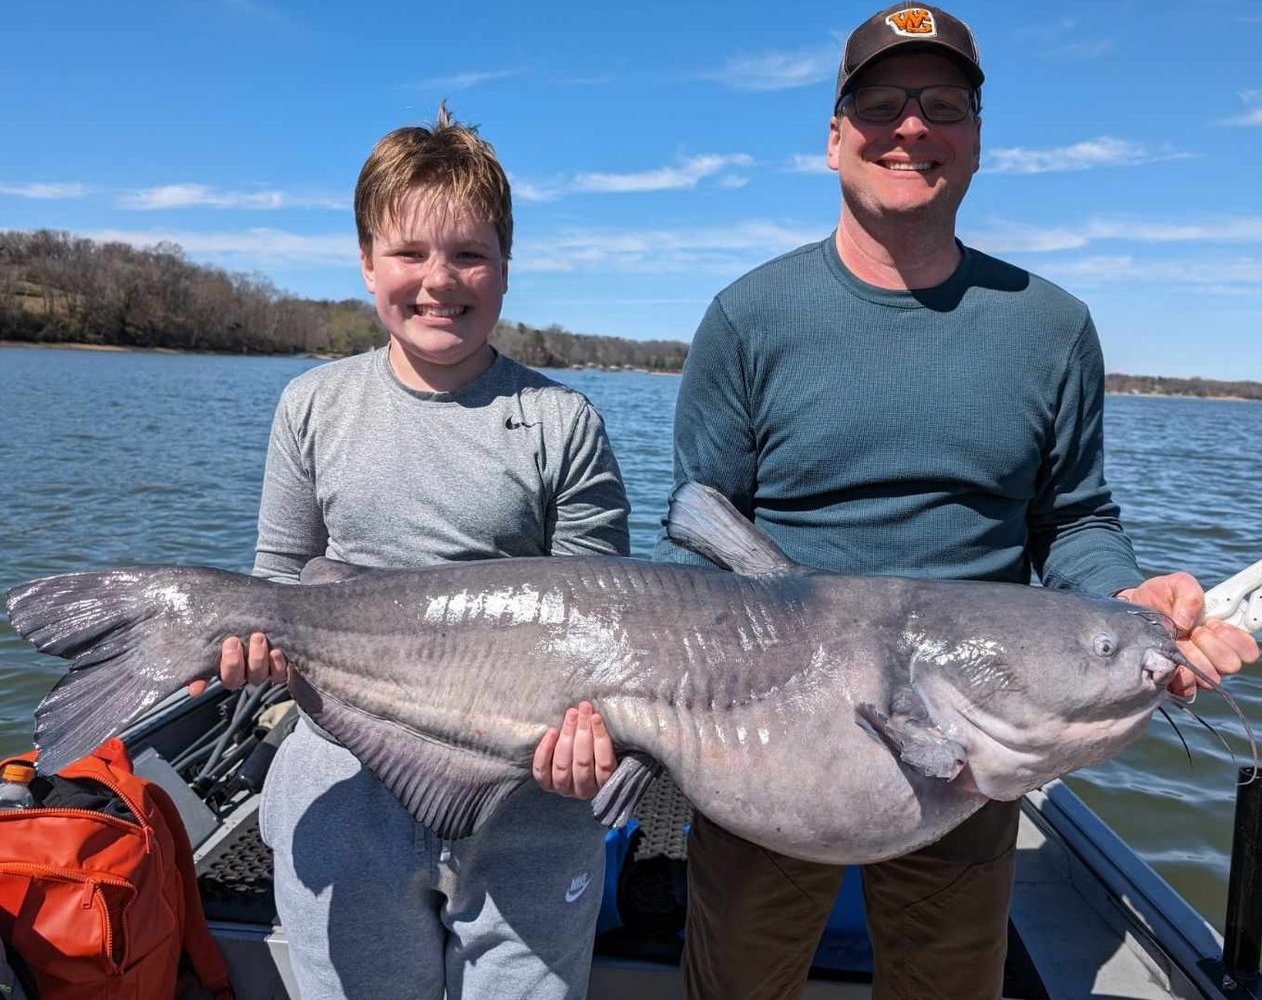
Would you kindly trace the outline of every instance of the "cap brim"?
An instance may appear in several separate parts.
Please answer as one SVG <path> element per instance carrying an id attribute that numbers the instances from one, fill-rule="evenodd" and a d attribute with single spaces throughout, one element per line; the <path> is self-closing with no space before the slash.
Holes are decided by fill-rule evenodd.
<path id="1" fill-rule="evenodd" d="M 854 89 L 856 82 L 866 70 L 887 57 L 918 52 L 928 52 L 943 56 L 956 63 L 974 88 L 980 88 L 984 81 L 984 75 L 979 65 L 953 47 L 942 42 L 919 40 L 899 40 L 878 51 L 859 64 L 847 74 L 846 81 L 835 97 L 835 102 Z"/>

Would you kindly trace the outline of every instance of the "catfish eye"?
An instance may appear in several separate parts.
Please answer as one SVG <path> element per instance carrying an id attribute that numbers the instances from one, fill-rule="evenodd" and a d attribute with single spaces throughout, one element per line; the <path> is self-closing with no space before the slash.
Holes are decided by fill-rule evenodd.
<path id="1" fill-rule="evenodd" d="M 1096 635 L 1093 641 L 1094 650 L 1097 655 L 1104 657 L 1111 657 L 1116 650 L 1116 642 L 1114 638 L 1106 633 Z"/>

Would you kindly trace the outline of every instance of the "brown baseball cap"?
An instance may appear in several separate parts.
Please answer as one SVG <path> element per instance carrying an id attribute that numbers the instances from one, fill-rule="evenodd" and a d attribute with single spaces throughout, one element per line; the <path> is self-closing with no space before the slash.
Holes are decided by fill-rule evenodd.
<path id="1" fill-rule="evenodd" d="M 834 105 L 852 88 L 858 76 L 875 62 L 888 55 L 912 51 L 936 52 L 954 60 L 969 79 L 974 88 L 980 87 L 985 77 L 979 65 L 978 49 L 972 32 L 965 23 L 938 7 L 903 3 L 890 6 L 875 14 L 854 30 L 848 38 L 838 72 Z"/>

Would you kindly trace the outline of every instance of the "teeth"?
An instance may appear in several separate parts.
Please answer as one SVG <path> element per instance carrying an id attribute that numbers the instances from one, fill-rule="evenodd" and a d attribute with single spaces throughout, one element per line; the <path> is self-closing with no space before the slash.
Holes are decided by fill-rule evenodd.
<path id="1" fill-rule="evenodd" d="M 465 307 L 461 306 L 446 307 L 428 306 L 416 306 L 417 311 L 420 315 L 441 318 L 454 318 L 461 315 L 465 312 Z"/>
<path id="2" fill-rule="evenodd" d="M 924 172 L 932 168 L 933 164 L 927 161 L 920 162 L 886 161 L 882 164 L 888 169 L 899 171 L 907 171 Z"/>

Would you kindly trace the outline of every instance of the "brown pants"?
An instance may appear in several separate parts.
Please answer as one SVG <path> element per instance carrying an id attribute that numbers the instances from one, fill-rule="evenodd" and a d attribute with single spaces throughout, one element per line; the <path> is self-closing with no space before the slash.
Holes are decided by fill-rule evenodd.
<path id="1" fill-rule="evenodd" d="M 868 926 L 874 949 L 874 999 L 888 1000 L 996 1000 L 1001 996 L 1019 806 L 1017 802 L 992 802 L 940 841 L 913 854 L 862 868 Z M 803 991 L 811 962 L 840 887 L 843 867 L 799 861 L 746 842 L 696 813 L 688 845 L 689 887 L 683 973 L 687 1000 L 793 1000 Z"/>

